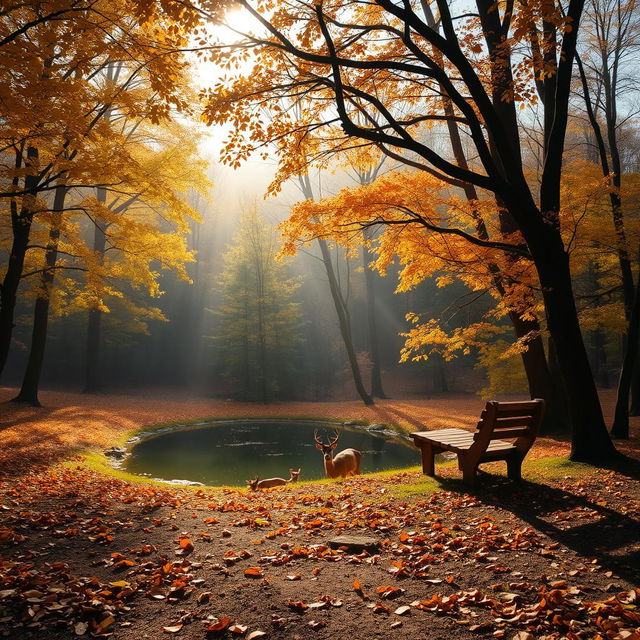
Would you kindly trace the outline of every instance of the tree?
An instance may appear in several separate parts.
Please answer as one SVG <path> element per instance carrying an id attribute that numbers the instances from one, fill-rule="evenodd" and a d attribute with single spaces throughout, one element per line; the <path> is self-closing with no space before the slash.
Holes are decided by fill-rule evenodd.
<path id="1" fill-rule="evenodd" d="M 232 385 L 238 397 L 267 403 L 278 397 L 291 396 L 296 386 L 296 354 L 300 339 L 301 318 L 299 304 L 293 300 L 300 283 L 286 275 L 286 265 L 276 260 L 276 233 L 266 225 L 255 204 L 246 209 L 240 219 L 240 227 L 232 245 L 224 255 L 224 267 L 219 279 L 221 301 L 215 312 L 219 319 L 214 336 L 222 374 Z"/>
<path id="2" fill-rule="evenodd" d="M 62 313 L 86 312 L 109 313 L 113 304 L 134 291 L 144 291 L 152 298 L 162 294 L 158 281 L 160 276 L 159 268 L 174 271 L 180 278 L 188 280 L 185 264 L 195 259 L 187 249 L 185 237 L 191 221 L 199 217 L 186 201 L 189 189 L 205 190 L 209 184 L 204 174 L 205 164 L 197 157 L 197 136 L 188 142 L 186 128 L 182 125 L 165 123 L 163 127 L 146 124 L 138 127 L 138 135 L 123 140 L 108 126 L 104 132 L 108 137 L 95 136 L 91 155 L 114 171 L 109 180 L 121 178 L 117 191 L 103 188 L 103 199 L 83 194 L 88 190 L 76 189 L 74 201 L 64 206 L 69 191 L 64 182 L 56 189 L 53 210 L 47 215 L 40 213 L 41 223 L 48 223 L 48 239 L 38 242 L 45 229 L 36 228 L 29 249 L 29 263 L 34 267 L 22 277 L 41 276 L 37 286 L 31 349 L 21 390 L 15 400 L 37 405 L 39 380 L 44 356 L 49 309 L 52 296 L 65 296 L 73 299 Z M 102 251 L 97 251 L 88 242 L 92 229 L 99 229 L 103 240 Z M 96 352 L 88 352 L 88 359 L 95 358 L 90 365 L 97 380 L 100 370 Z M 82 277 L 54 279 L 56 272 L 84 273 Z M 145 314 L 133 305 L 130 311 L 140 316 Z M 152 316 L 163 318 L 158 309 L 150 311 Z M 62 260 L 57 256 L 62 241 Z"/>
<path id="3" fill-rule="evenodd" d="M 101 171 L 86 154 L 82 166 L 76 161 L 83 148 L 89 145 L 103 118 L 116 107 L 132 115 L 127 99 L 141 78 L 147 78 L 151 92 L 143 105 L 145 116 L 156 122 L 166 118 L 172 109 L 186 111 L 191 107 L 184 95 L 186 28 L 196 28 L 200 20 L 196 11 L 171 1 L 158 5 L 154 2 L 137 3 L 126 0 L 103 0 L 89 4 L 76 0 L 53 0 L 35 4 L 16 3 L 0 13 L 0 95 L 2 106 L 0 125 L 0 149 L 4 161 L 0 167 L 0 207 L 11 217 L 13 240 L 0 294 L 0 374 L 8 355 L 14 323 L 14 311 L 34 217 L 39 210 L 47 210 L 46 198 L 63 179 L 70 187 L 95 185 L 94 178 Z M 99 75 L 114 60 L 120 61 L 126 73 L 118 86 L 97 82 Z"/>
<path id="4" fill-rule="evenodd" d="M 442 237 L 462 237 L 474 246 L 488 247 L 531 260 L 541 289 L 548 329 L 553 338 L 566 387 L 572 423 L 572 460 L 600 462 L 616 454 L 607 430 L 580 329 L 567 250 L 560 228 L 561 182 L 571 76 L 585 0 L 570 0 L 565 11 L 556 3 L 499 4 L 477 0 L 475 15 L 455 15 L 445 0 L 436 0 L 442 35 L 429 27 L 411 2 L 400 5 L 389 0 L 379 0 L 365 7 L 329 3 L 311 6 L 295 1 L 272 15 L 262 3 L 255 7 L 243 0 L 239 3 L 261 24 L 265 35 L 247 34 L 242 43 L 215 50 L 213 58 L 229 66 L 250 47 L 256 58 L 250 77 L 223 79 L 210 93 L 205 115 L 210 123 L 228 122 L 235 128 L 223 158 L 236 163 L 264 144 L 277 139 L 281 154 L 278 181 L 295 169 L 295 149 L 308 130 L 335 136 L 337 122 L 345 134 L 333 148 L 350 144 L 374 145 L 384 153 L 452 186 L 470 184 L 495 196 L 513 218 L 514 232 L 509 240 L 488 240 L 450 224 L 440 226 L 420 217 L 412 222 Z M 519 106 L 535 101 L 535 64 L 516 55 L 518 44 L 538 25 L 553 37 L 544 39 L 544 77 L 552 79 L 540 100 L 546 125 L 544 132 L 545 159 L 539 186 L 530 184 L 523 158 L 517 114 Z M 420 136 L 427 125 L 454 120 L 465 130 L 478 162 L 468 169 L 450 161 Z M 260 113 L 267 105 L 276 110 L 281 96 L 302 95 L 315 106 L 306 110 L 303 120 L 293 123 L 289 113 L 280 111 L 275 123 L 264 127 Z M 439 88 L 444 87 L 456 110 L 452 116 L 442 112 Z"/>
<path id="5" fill-rule="evenodd" d="M 317 242 L 320 249 L 321 257 L 326 273 L 330 291 L 336 312 L 340 332 L 349 363 L 349 365 L 356 390 L 365 405 L 374 405 L 373 397 L 366 390 L 362 378 L 361 370 L 353 342 L 350 316 L 348 306 L 341 289 L 332 261 L 331 251 L 327 242 L 323 237 L 318 237 Z M 307 172 L 298 175 L 299 184 L 304 197 L 309 200 L 314 200 L 314 192 Z"/>
<path id="6" fill-rule="evenodd" d="M 640 46 L 640 15 L 634 0 L 592 0 L 585 22 L 585 28 L 588 35 L 586 51 L 577 60 L 583 96 L 588 119 L 592 129 L 603 175 L 610 181 L 613 188 L 609 192 L 611 214 L 615 230 L 615 241 L 620 273 L 625 317 L 628 323 L 627 341 L 618 387 L 618 394 L 612 431 L 612 435 L 622 438 L 629 438 L 629 400 L 634 368 L 638 353 L 640 324 L 638 320 L 640 300 L 635 291 L 622 196 L 623 170 L 619 137 L 619 130 L 626 120 L 634 116 L 635 109 L 626 114 L 620 114 L 620 103 L 629 99 L 629 93 L 638 90 L 634 72 L 629 73 L 627 66 L 633 67 L 633 60 Z"/>

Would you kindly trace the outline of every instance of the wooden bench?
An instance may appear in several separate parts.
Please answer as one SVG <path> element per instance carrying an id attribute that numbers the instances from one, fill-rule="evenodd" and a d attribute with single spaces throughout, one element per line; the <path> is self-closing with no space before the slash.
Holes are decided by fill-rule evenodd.
<path id="1" fill-rule="evenodd" d="M 411 434 L 417 447 L 421 449 L 424 474 L 431 476 L 435 475 L 434 457 L 438 452 L 449 451 L 457 453 L 459 469 L 463 472 L 463 482 L 470 483 L 474 481 L 477 468 L 480 463 L 502 460 L 506 461 L 509 478 L 516 481 L 521 479 L 521 463 L 534 442 L 544 413 L 545 400 L 535 399 L 530 401 L 508 402 L 488 401 L 482 413 L 475 432 L 454 428 L 416 432 Z"/>

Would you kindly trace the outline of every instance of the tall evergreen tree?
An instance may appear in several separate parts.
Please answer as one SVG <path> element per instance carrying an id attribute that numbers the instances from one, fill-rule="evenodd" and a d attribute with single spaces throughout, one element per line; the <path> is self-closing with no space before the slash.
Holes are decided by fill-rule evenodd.
<path id="1" fill-rule="evenodd" d="M 219 318 L 215 338 L 217 344 L 218 368 L 231 385 L 234 395 L 243 399 L 268 402 L 280 397 L 289 397 L 296 392 L 297 348 L 301 341 L 301 316 L 299 305 L 293 298 L 300 282 L 287 276 L 287 266 L 276 259 L 278 241 L 275 231 L 266 224 L 254 204 L 243 212 L 239 230 L 232 245 L 224 255 L 224 267 L 219 279 L 221 298 L 216 314 Z"/>

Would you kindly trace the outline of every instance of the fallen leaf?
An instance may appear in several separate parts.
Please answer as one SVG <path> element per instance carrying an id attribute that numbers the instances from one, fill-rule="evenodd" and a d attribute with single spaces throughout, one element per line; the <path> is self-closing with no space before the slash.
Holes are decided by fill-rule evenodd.
<path id="1" fill-rule="evenodd" d="M 204 630 L 208 633 L 218 633 L 228 628 L 233 621 L 231 617 L 225 616 L 221 616 L 217 618 L 217 622 L 212 623 Z"/>
<path id="2" fill-rule="evenodd" d="M 248 635 L 246 640 L 256 640 L 254 639 L 266 637 L 266 632 L 259 630 L 257 630 L 252 632 Z"/>
<path id="3" fill-rule="evenodd" d="M 250 567 L 244 571 L 244 575 L 247 577 L 254 578 L 260 578 L 264 576 L 263 572 L 262 571 L 259 567 Z"/>
<path id="4" fill-rule="evenodd" d="M 376 602 L 373 607 L 373 612 L 376 613 L 390 613 L 390 609 L 380 602 Z"/>
<path id="5" fill-rule="evenodd" d="M 376 592 L 384 599 L 392 599 L 402 595 L 405 591 L 404 589 L 388 585 L 377 587 Z"/>
<path id="6" fill-rule="evenodd" d="M 186 556 L 193 552 L 195 548 L 193 544 L 189 538 L 180 538 L 179 542 L 180 548 L 176 550 L 175 554 L 181 556 Z"/>
<path id="7" fill-rule="evenodd" d="M 183 628 L 183 624 L 182 623 L 178 623 L 176 624 L 171 626 L 167 626 L 163 627 L 163 631 L 166 633 L 174 634 L 179 632 Z"/>
<path id="8" fill-rule="evenodd" d="M 114 587 L 123 588 L 130 588 L 131 584 L 127 581 L 123 580 L 119 580 L 121 581 L 109 582 L 110 586 Z"/>
<path id="9" fill-rule="evenodd" d="M 309 607 L 306 603 L 302 601 L 298 601 L 288 600 L 287 604 L 291 608 L 297 611 L 304 611 Z"/>
<path id="10" fill-rule="evenodd" d="M 229 627 L 229 631 L 234 634 L 237 635 L 242 635 L 247 631 L 248 627 L 249 626 L 238 624 L 234 624 Z"/>
<path id="11" fill-rule="evenodd" d="M 394 612 L 394 614 L 399 615 L 404 615 L 410 612 L 411 608 L 410 606 L 405 605 L 398 607 Z"/>

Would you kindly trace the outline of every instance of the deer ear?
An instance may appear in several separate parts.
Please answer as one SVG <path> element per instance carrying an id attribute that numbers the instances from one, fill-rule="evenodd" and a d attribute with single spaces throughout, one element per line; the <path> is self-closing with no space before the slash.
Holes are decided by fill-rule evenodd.
<path id="1" fill-rule="evenodd" d="M 337 443 L 333 443 L 330 448 L 332 449 L 330 450 L 334 450 L 337 446 Z"/>
<path id="2" fill-rule="evenodd" d="M 316 444 L 315 447 L 319 450 L 323 450 L 323 446 L 319 444 Z"/>

